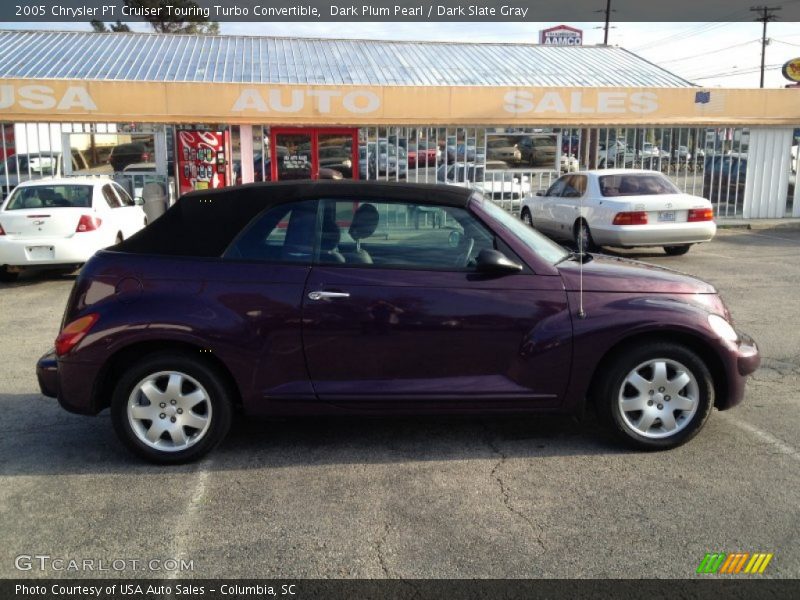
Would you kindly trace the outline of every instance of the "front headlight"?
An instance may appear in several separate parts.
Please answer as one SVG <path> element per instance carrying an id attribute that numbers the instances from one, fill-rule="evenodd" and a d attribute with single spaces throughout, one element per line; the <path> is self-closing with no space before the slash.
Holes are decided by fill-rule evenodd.
<path id="1" fill-rule="evenodd" d="M 737 333 L 730 323 L 722 317 L 715 314 L 708 315 L 708 323 L 712 330 L 722 339 L 734 343 L 738 341 L 739 337 Z"/>

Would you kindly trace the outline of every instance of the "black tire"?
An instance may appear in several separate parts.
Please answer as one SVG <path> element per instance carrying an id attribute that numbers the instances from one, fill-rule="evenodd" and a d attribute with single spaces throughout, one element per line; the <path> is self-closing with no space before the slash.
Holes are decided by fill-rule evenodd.
<path id="1" fill-rule="evenodd" d="M 19 272 L 10 272 L 6 266 L 2 266 L 0 269 L 0 282 L 9 283 L 15 282 L 19 276 Z"/>
<path id="2" fill-rule="evenodd" d="M 613 432 L 628 445 L 641 450 L 666 450 L 682 445 L 694 437 L 704 425 L 708 419 L 714 404 L 714 390 L 712 378 L 706 365 L 698 355 L 684 346 L 668 342 L 651 342 L 627 348 L 606 365 L 598 383 L 594 397 L 600 415 Z M 676 406 L 676 399 L 660 394 L 660 388 L 641 393 L 641 397 L 649 398 L 644 411 L 623 411 L 620 399 L 630 392 L 637 393 L 625 380 L 636 368 L 650 361 L 658 361 L 662 359 L 672 364 L 680 364 L 694 378 L 694 382 L 680 391 L 687 391 L 691 385 L 696 385 L 694 411 L 681 411 L 676 408 L 670 414 L 678 425 L 672 435 L 667 431 L 658 431 L 657 427 L 663 429 L 659 415 L 667 416 L 666 410 Z M 645 411 L 656 418 L 651 427 L 647 427 L 647 435 L 635 428 L 631 418 L 645 419 Z M 655 391 L 657 395 L 650 395 L 649 391 Z M 673 380 L 678 373 L 673 370 Z M 647 373 L 647 367 L 641 372 Z"/>
<path id="3" fill-rule="evenodd" d="M 663 248 L 666 254 L 670 256 L 676 256 L 685 255 L 689 250 L 692 244 L 686 244 L 684 245 L 664 246 Z"/>
<path id="4" fill-rule="evenodd" d="M 145 357 L 128 368 L 120 378 L 114 390 L 111 401 L 111 415 L 114 428 L 121 441 L 134 453 L 148 461 L 159 464 L 181 464 L 199 459 L 219 444 L 225 437 L 230 427 L 232 415 L 232 406 L 231 395 L 223 379 L 213 367 L 200 360 L 184 354 L 165 352 Z M 139 438 L 128 416 L 128 401 L 136 386 L 147 377 L 161 372 L 174 372 L 187 375 L 199 383 L 207 394 L 207 400 L 211 407 L 208 425 L 201 437 L 184 449 L 162 450 L 148 445 Z M 162 437 L 158 440 L 169 443 L 168 439 Z M 162 436 L 170 437 L 166 431 Z M 193 429 L 189 428 L 189 438 Z M 188 430 L 182 426 L 183 432 Z"/>
<path id="5" fill-rule="evenodd" d="M 521 219 L 524 223 L 530 227 L 533 227 L 532 218 L 531 214 L 528 208 L 523 208 L 521 212 Z"/>
<path id="6" fill-rule="evenodd" d="M 596 252 L 598 248 L 594 241 L 588 225 L 585 220 L 579 219 L 575 224 L 573 228 L 573 239 L 576 249 L 579 253 L 584 252 Z M 585 236 L 580 232 L 583 228 L 585 231 Z M 582 242 L 583 239 L 585 243 Z"/>

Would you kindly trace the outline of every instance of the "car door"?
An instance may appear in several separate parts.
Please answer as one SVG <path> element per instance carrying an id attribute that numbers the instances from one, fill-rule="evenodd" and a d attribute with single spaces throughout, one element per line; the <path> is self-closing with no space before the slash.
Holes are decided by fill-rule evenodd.
<path id="1" fill-rule="evenodd" d="M 569 175 L 564 177 L 564 186 L 560 191 L 558 197 L 554 198 L 552 205 L 553 222 L 557 224 L 557 233 L 561 238 L 572 239 L 574 223 L 581 215 L 585 215 L 585 210 L 583 203 L 586 190 L 586 175 Z"/>
<path id="2" fill-rule="evenodd" d="M 303 342 L 310 376 L 319 399 L 338 406 L 362 409 L 373 407 L 402 409 L 418 406 L 421 401 L 440 408 L 554 406 L 563 392 L 570 361 L 569 335 L 565 333 L 566 296 L 558 277 L 538 276 L 527 269 L 523 272 L 498 277 L 483 276 L 475 270 L 474 259 L 483 248 L 498 248 L 513 260 L 519 260 L 503 242 L 466 209 L 377 200 L 321 200 L 320 256 L 309 275 L 303 298 Z"/>
<path id="3" fill-rule="evenodd" d="M 125 238 L 126 239 L 141 229 L 145 223 L 145 214 L 143 208 L 134 201 L 125 189 L 116 183 L 112 183 L 112 188 L 121 202 L 119 208 L 115 209 L 118 216 L 118 222 Z"/>
<path id="4" fill-rule="evenodd" d="M 552 234 L 558 231 L 558 226 L 553 212 L 554 204 L 558 199 L 565 184 L 566 176 L 562 176 L 557 180 L 545 191 L 543 196 L 537 197 L 533 205 L 532 221 L 535 228 L 545 233 Z"/>
<path id="5" fill-rule="evenodd" d="M 225 251 L 221 260 L 205 264 L 203 291 L 222 310 L 209 313 L 208 318 L 240 332 L 238 337 L 241 349 L 240 363 L 249 366 L 257 355 L 257 363 L 252 366 L 253 379 L 242 383 L 253 389 L 246 392 L 261 402 L 249 409 L 259 413 L 277 413 L 298 401 L 314 401 L 315 397 L 307 372 L 302 344 L 302 297 L 312 262 L 317 200 L 299 200 L 276 205 L 266 209 L 249 223 Z"/>

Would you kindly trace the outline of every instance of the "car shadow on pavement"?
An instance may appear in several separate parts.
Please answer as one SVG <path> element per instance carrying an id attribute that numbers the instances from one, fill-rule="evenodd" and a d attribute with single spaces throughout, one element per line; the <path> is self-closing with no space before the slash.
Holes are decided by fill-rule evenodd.
<path id="1" fill-rule="evenodd" d="M 0 290 L 7 288 L 23 287 L 37 285 L 51 281 L 74 281 L 77 277 L 79 272 L 75 270 L 68 271 L 62 270 L 39 270 L 20 273 L 18 279 L 12 282 L 0 282 Z"/>
<path id="2" fill-rule="evenodd" d="M 19 419 L 7 419 L 0 426 L 0 477 L 60 474 L 146 473 L 169 468 L 180 472 L 280 468 L 291 466 L 439 461 L 521 457 L 540 458 L 579 455 L 602 455 L 628 453 L 601 426 L 590 411 L 582 424 L 561 416 L 442 417 L 438 416 L 368 418 L 364 417 L 306 418 L 278 420 L 236 416 L 227 439 L 200 463 L 169 467 L 153 466 L 130 454 L 117 439 L 107 410 L 94 418 L 66 413 L 53 400 L 37 395 L 1 394 L 0 401 L 7 415 L 19 415 Z"/>

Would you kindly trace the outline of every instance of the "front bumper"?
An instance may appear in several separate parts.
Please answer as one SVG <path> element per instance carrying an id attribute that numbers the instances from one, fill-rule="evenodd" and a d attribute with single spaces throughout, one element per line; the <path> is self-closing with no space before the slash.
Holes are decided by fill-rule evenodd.
<path id="1" fill-rule="evenodd" d="M 731 408 L 741 403 L 744 398 L 747 377 L 758 369 L 761 359 L 757 345 L 751 337 L 745 334 L 739 333 L 740 340 L 734 345 L 728 346 L 728 354 L 725 364 L 728 386 L 726 397 L 717 398 L 716 405 L 718 409 L 723 410 Z"/>

